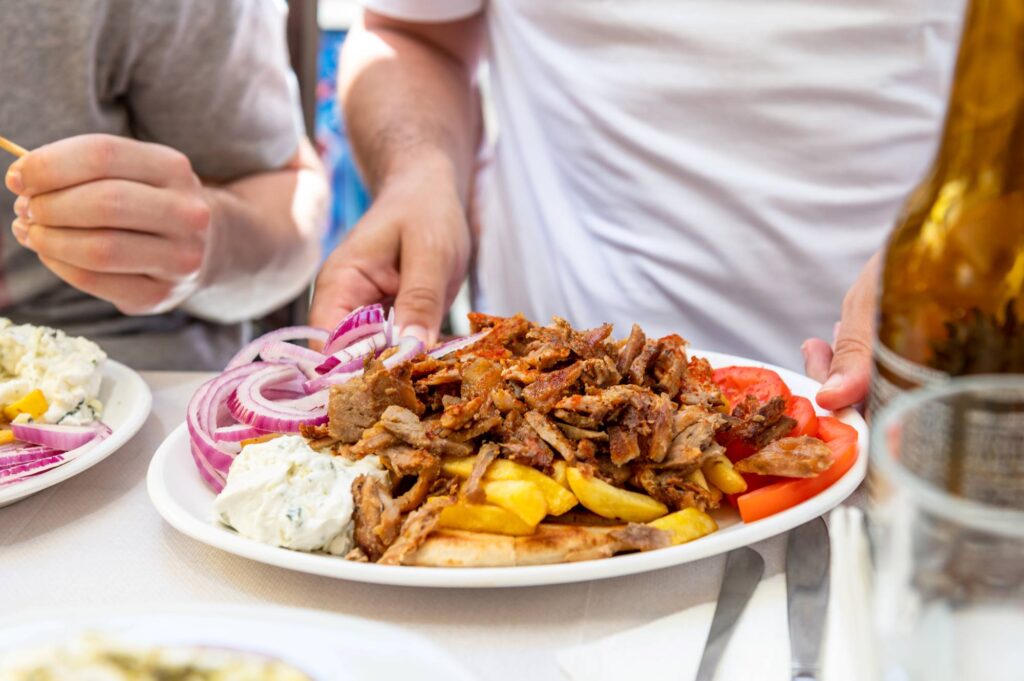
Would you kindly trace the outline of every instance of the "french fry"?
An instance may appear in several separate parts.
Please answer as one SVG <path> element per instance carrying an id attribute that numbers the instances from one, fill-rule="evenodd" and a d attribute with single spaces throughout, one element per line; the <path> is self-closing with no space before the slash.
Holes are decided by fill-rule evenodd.
<path id="1" fill-rule="evenodd" d="M 11 430 L 0 430 L 0 445 L 5 445 L 15 441 L 15 438 Z"/>
<path id="2" fill-rule="evenodd" d="M 568 468 L 567 478 L 573 492 L 584 507 L 603 517 L 620 519 L 631 522 L 648 522 L 667 514 L 669 509 L 660 502 L 647 495 L 618 488 L 594 477 L 588 475 L 577 468 Z"/>
<path id="3" fill-rule="evenodd" d="M 485 480 L 520 480 L 534 483 L 539 488 L 547 503 L 549 514 L 555 516 L 563 514 L 577 505 L 577 500 L 571 491 L 560 485 L 557 481 L 535 469 L 504 459 L 495 460 L 489 467 L 485 475 Z M 475 458 L 471 457 L 453 458 L 445 460 L 442 465 L 442 470 L 447 475 L 466 479 L 472 470 Z"/>
<path id="4" fill-rule="evenodd" d="M 705 477 L 700 469 L 696 469 L 686 476 L 689 481 L 700 486 L 706 490 L 709 489 L 707 481 Z"/>
<path id="5" fill-rule="evenodd" d="M 568 465 L 566 461 L 562 460 L 558 460 L 552 464 L 553 470 L 553 474 L 551 477 L 563 487 L 568 490 L 570 489 L 567 478 L 567 473 Z"/>
<path id="6" fill-rule="evenodd" d="M 467 456 L 465 457 L 456 457 L 444 459 L 442 463 L 442 470 L 445 475 L 464 479 L 468 478 L 471 473 L 475 460 L 476 456 Z"/>
<path id="7" fill-rule="evenodd" d="M 547 503 L 540 489 L 535 483 L 521 480 L 485 480 L 482 485 L 488 503 L 501 507 L 516 514 L 528 525 L 535 526 L 547 515 L 548 511 Z"/>
<path id="8" fill-rule="evenodd" d="M 46 412 L 50 408 L 41 390 L 35 389 L 13 403 L 4 407 L 3 412 L 4 416 L 10 421 L 14 421 L 16 417 L 23 413 L 27 413 L 34 419 L 40 419 Z"/>
<path id="9" fill-rule="evenodd" d="M 708 514 L 695 508 L 688 508 L 664 516 L 647 524 L 653 527 L 667 531 L 671 534 L 671 540 L 674 545 L 685 543 L 709 534 L 717 530 L 717 524 Z"/>
<path id="10" fill-rule="evenodd" d="M 505 508 L 488 504 L 469 504 L 460 502 L 445 508 L 439 518 L 439 526 L 444 528 L 518 536 L 524 536 L 532 534 L 536 527 L 527 523 L 519 516 Z"/>
<path id="11" fill-rule="evenodd" d="M 722 498 L 722 492 L 716 487 L 710 485 L 701 470 L 697 469 L 687 475 L 688 481 L 699 486 L 707 491 L 713 508 L 717 507 L 720 503 Z"/>
<path id="12" fill-rule="evenodd" d="M 702 471 L 707 480 L 725 494 L 739 494 L 747 491 L 747 484 L 744 478 L 735 470 L 731 461 L 725 455 L 716 455 L 711 457 L 703 464 Z"/>

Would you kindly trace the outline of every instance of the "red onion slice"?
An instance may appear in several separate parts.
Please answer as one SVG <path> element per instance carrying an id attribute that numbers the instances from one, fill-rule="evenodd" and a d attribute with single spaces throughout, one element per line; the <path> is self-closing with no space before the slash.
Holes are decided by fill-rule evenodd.
<path id="1" fill-rule="evenodd" d="M 0 469 L 0 486 L 17 482 L 23 480 L 28 477 L 38 474 L 56 467 L 64 463 L 68 460 L 66 453 L 59 452 L 55 452 L 50 455 L 33 461 Z"/>
<path id="2" fill-rule="evenodd" d="M 325 356 L 317 351 L 284 341 L 270 340 L 261 349 L 259 356 L 263 361 L 274 362 L 284 361 L 294 363 L 301 366 L 318 366 L 324 362 Z"/>
<path id="3" fill-rule="evenodd" d="M 304 390 L 308 393 L 317 393 L 326 389 L 334 385 L 340 385 L 363 373 L 363 368 L 349 372 L 332 372 L 307 381 L 304 385 Z"/>
<path id="4" fill-rule="evenodd" d="M 20 447 L 0 453 L 0 469 L 4 469 L 29 463 L 51 456 L 60 452 L 51 448 L 33 445 L 23 444 Z"/>
<path id="5" fill-rule="evenodd" d="M 211 471 L 221 476 L 225 475 L 235 455 L 225 444 L 219 443 L 214 439 L 213 435 L 222 406 L 244 378 L 267 367 L 265 363 L 255 362 L 250 364 L 245 364 L 227 371 L 204 384 L 197 390 L 187 408 L 186 422 L 190 435 L 194 457 L 204 478 L 210 481 Z M 223 478 L 219 482 L 223 486 Z"/>
<path id="6" fill-rule="evenodd" d="M 373 354 L 390 347 L 386 330 L 381 330 L 368 337 L 362 339 L 345 348 L 336 351 L 315 368 L 316 373 L 323 375 L 337 371 L 344 372 L 353 371 L 360 368 L 368 355 Z"/>
<path id="7" fill-rule="evenodd" d="M 398 339 L 395 347 L 397 350 L 383 361 L 383 365 L 389 369 L 393 368 L 423 353 L 424 347 L 423 342 L 416 338 L 411 336 L 405 336 Z"/>
<path id="8" fill-rule="evenodd" d="M 398 340 L 397 350 L 383 362 L 384 366 L 390 369 L 406 361 L 410 360 L 423 352 L 423 343 L 414 337 L 406 336 Z M 303 388 L 310 393 L 317 393 L 331 386 L 342 384 L 362 374 L 364 369 L 360 368 L 354 371 L 347 372 L 335 371 L 306 382 Z"/>
<path id="9" fill-rule="evenodd" d="M 15 438 L 19 440 L 65 452 L 76 449 L 98 438 L 103 438 L 110 432 L 108 428 L 95 424 L 84 426 L 76 426 L 29 423 L 22 424 L 12 423 L 11 428 Z"/>
<path id="10" fill-rule="evenodd" d="M 325 354 L 331 354 L 350 345 L 367 336 L 382 330 L 385 322 L 385 316 L 383 308 L 380 304 L 373 304 L 355 309 L 343 319 L 329 336 L 324 349 Z M 366 327 L 375 326 L 371 331 Z"/>
<path id="11" fill-rule="evenodd" d="M 234 369 L 256 360 L 267 343 L 275 341 L 310 340 L 324 342 L 328 336 L 326 330 L 308 326 L 294 326 L 280 329 L 270 332 L 256 339 L 245 346 L 229 361 L 226 370 Z"/>
<path id="12" fill-rule="evenodd" d="M 219 494 L 222 491 L 226 481 L 226 475 L 213 467 L 206 456 L 196 443 L 193 440 L 190 444 L 190 450 L 201 476 L 214 491 Z"/>
<path id="13" fill-rule="evenodd" d="M 213 439 L 218 443 L 235 443 L 254 438 L 260 437 L 268 433 L 255 428 L 247 424 L 240 423 L 218 428 L 213 431 Z"/>
<path id="14" fill-rule="evenodd" d="M 276 365 L 264 369 L 245 378 L 228 400 L 228 409 L 236 419 L 261 430 L 279 433 L 297 433 L 301 425 L 318 425 L 327 422 L 327 396 L 326 391 L 288 402 L 274 402 L 266 398 L 262 393 L 264 388 L 293 378 L 297 372 L 294 367 L 287 365 Z"/>
<path id="15" fill-rule="evenodd" d="M 427 356 L 438 359 L 442 358 L 450 354 L 473 345 L 482 339 L 490 333 L 490 329 L 467 336 L 453 339 L 436 346 L 430 350 L 426 352 Z"/>

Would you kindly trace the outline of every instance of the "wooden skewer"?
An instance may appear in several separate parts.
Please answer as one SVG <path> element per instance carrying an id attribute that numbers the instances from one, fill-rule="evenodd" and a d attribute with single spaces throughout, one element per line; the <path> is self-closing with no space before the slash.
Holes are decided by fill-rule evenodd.
<path id="1" fill-rule="evenodd" d="M 19 158 L 24 156 L 29 152 L 26 149 L 7 139 L 0 135 L 0 148 Z"/>

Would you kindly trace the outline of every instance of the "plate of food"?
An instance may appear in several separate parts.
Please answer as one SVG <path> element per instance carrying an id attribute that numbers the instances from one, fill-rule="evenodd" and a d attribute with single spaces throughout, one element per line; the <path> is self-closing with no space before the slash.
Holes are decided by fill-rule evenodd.
<path id="1" fill-rule="evenodd" d="M 89 339 L 70 336 L 59 330 L 27 324 L 14 324 L 0 317 L 0 507 L 10 504 L 80 473 L 112 454 L 140 429 L 151 409 L 151 392 L 138 373 L 111 359 Z"/>
<path id="2" fill-rule="evenodd" d="M 818 383 L 795 372 L 719 353 L 689 351 L 682 337 L 647 338 L 638 325 L 624 339 L 613 340 L 611 325 L 579 331 L 560 319 L 545 327 L 519 316 L 502 318 L 470 313 L 473 335 L 428 349 L 412 338 L 394 338 L 392 321 L 378 305 L 355 311 L 332 332 L 300 326 L 277 331 L 244 348 L 222 373 L 199 389 L 189 405 L 186 422 L 170 434 L 153 457 L 147 476 L 148 493 L 161 515 L 179 531 L 217 548 L 268 564 L 338 578 L 385 584 L 442 587 L 505 587 L 571 582 L 634 574 L 708 557 L 779 534 L 830 510 L 855 490 L 866 473 L 866 424 L 853 409 L 830 415 L 813 406 Z M 325 345 L 323 354 L 290 341 L 314 339 Z"/>
<path id="3" fill-rule="evenodd" d="M 19 618 L 0 624 L 0 681 L 33 681 L 39 679 L 103 679 L 107 681 L 156 681 L 161 679 L 275 681 L 368 681 L 410 677 L 427 681 L 468 681 L 473 677 L 449 655 L 421 637 L 396 628 L 359 618 L 289 608 L 240 606 L 205 606 L 158 611 L 117 614 L 40 617 L 36 619 Z"/>

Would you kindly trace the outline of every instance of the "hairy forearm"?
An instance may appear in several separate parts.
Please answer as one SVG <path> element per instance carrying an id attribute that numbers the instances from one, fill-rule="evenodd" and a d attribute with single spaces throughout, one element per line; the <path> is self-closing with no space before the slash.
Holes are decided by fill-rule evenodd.
<path id="1" fill-rule="evenodd" d="M 481 19 L 477 17 L 448 25 L 435 27 L 416 27 L 416 34 L 390 24 L 382 26 L 371 18 L 355 27 L 346 40 L 342 60 L 340 94 L 344 107 L 347 129 L 360 171 L 371 192 L 377 196 L 393 179 L 424 172 L 437 173 L 438 167 L 449 170 L 434 179 L 451 181 L 464 204 L 469 192 L 474 157 L 480 134 L 479 104 L 472 77 Z M 458 50 L 448 50 L 440 46 L 454 37 L 460 44 Z M 439 44 L 423 39 L 424 35 L 439 37 Z"/>
<path id="2" fill-rule="evenodd" d="M 328 190 L 323 170 L 311 145 L 305 139 L 294 161 L 281 170 L 252 175 L 224 185 L 206 185 L 205 190 L 211 213 L 210 240 L 200 278 L 200 290 L 185 303 L 185 309 L 198 316 L 224 322 L 232 322 L 264 314 L 288 302 L 305 289 L 315 272 L 319 258 L 319 241 L 325 221 Z"/>

